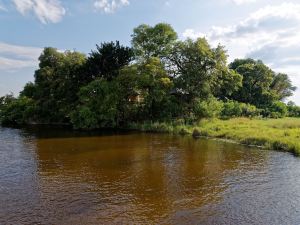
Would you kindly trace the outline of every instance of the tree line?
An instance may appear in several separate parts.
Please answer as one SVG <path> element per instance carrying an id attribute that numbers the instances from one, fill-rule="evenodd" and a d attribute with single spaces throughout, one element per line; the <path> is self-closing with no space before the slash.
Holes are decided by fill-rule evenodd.
<path id="1" fill-rule="evenodd" d="M 180 40 L 177 34 L 169 24 L 160 23 L 154 26 L 140 25 L 134 29 L 130 48 L 122 45 L 118 41 L 102 43 L 87 55 L 74 51 L 61 52 L 54 48 L 46 47 L 39 58 L 39 66 L 34 75 L 34 82 L 28 82 L 17 98 L 12 95 L 7 95 L 0 98 L 0 120 L 2 124 L 12 125 L 33 124 L 71 124 L 74 128 L 85 129 L 92 129 L 110 127 L 122 127 L 132 123 L 137 123 L 147 121 L 171 121 L 175 119 L 181 119 L 188 123 L 192 123 L 202 118 L 218 117 L 225 118 L 244 116 L 252 117 L 256 116 L 269 117 L 300 116 L 300 108 L 291 102 L 285 105 L 284 100 L 292 95 L 296 88 L 292 84 L 287 74 L 276 73 L 261 61 L 252 59 L 237 59 L 228 65 L 228 57 L 224 46 L 211 47 L 205 38 Z"/>

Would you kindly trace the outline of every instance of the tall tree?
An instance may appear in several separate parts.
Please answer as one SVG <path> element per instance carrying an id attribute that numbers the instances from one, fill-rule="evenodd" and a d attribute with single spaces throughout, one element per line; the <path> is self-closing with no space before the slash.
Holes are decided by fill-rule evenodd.
<path id="1" fill-rule="evenodd" d="M 274 101 L 278 101 L 282 100 L 287 97 L 291 96 L 295 88 L 291 83 L 287 75 L 283 74 L 277 74 L 273 71 L 260 60 L 246 59 L 237 59 L 228 66 L 243 76 L 243 87 L 233 94 L 233 99 L 238 101 L 252 104 L 259 107 L 266 107 L 267 105 L 271 105 Z"/>
<path id="2" fill-rule="evenodd" d="M 241 85 L 241 76 L 233 71 L 228 69 L 227 64 L 227 56 L 223 47 L 219 46 L 216 48 L 211 48 L 206 39 L 200 38 L 195 41 L 189 39 L 183 42 L 177 42 L 176 47 L 174 47 L 172 54 L 170 54 L 169 58 L 173 75 L 175 79 L 176 87 L 181 90 L 182 93 L 188 96 L 191 101 L 195 98 L 206 99 L 211 95 L 215 95 L 219 96 L 224 93 L 229 95 Z"/>
<path id="3" fill-rule="evenodd" d="M 133 59 L 133 52 L 131 48 L 120 45 L 119 41 L 114 42 L 102 43 L 101 46 L 97 45 L 97 50 L 91 52 L 87 60 L 87 72 L 91 80 L 98 78 L 104 78 L 110 80 L 118 76 L 121 68 L 129 64 Z"/>
<path id="4" fill-rule="evenodd" d="M 274 77 L 270 87 L 274 94 L 276 99 L 281 101 L 293 95 L 293 93 L 296 89 L 296 87 L 292 85 L 292 83 L 287 74 L 279 73 L 274 76 Z"/>
<path id="5" fill-rule="evenodd" d="M 154 118 L 160 118 L 163 116 L 170 116 L 170 109 L 169 107 L 171 99 L 170 93 L 173 86 L 173 82 L 168 75 L 160 59 L 152 57 L 143 62 L 139 62 L 131 66 L 126 68 L 122 71 L 122 75 L 118 78 L 120 85 L 123 89 L 122 93 L 129 93 L 125 96 L 129 96 L 135 94 L 139 95 L 143 100 L 139 107 L 141 113 L 143 113 L 143 118 L 153 119 Z"/>
<path id="6" fill-rule="evenodd" d="M 39 59 L 40 61 L 39 68 L 35 73 L 35 84 L 28 83 L 21 93 L 21 96 L 29 97 L 35 100 L 37 104 L 37 112 L 40 122 L 55 122 L 59 123 L 68 121 L 68 115 L 72 109 L 76 104 L 78 99 L 76 94 L 79 90 L 80 86 L 84 85 L 86 81 L 82 74 L 83 68 L 86 62 L 85 55 L 81 53 L 68 51 L 62 53 L 53 48 L 45 48 Z"/>
<path id="7" fill-rule="evenodd" d="M 170 53 L 177 38 L 177 34 L 172 27 L 168 24 L 163 23 L 159 23 L 153 27 L 143 24 L 134 29 L 132 36 L 132 45 L 134 50 L 137 57 L 141 59 L 148 59 L 152 57 L 157 57 L 161 58 L 165 57 Z"/>

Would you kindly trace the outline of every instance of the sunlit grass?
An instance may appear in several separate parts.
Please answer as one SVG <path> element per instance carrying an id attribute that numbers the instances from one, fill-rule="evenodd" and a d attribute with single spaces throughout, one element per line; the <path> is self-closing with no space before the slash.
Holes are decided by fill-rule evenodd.
<path id="1" fill-rule="evenodd" d="M 267 119 L 234 118 L 235 119 L 223 120 L 214 119 L 210 120 L 203 120 L 193 126 L 189 125 L 165 123 L 148 123 L 136 125 L 133 125 L 132 128 L 150 132 L 164 132 L 178 134 L 193 134 L 193 136 L 203 136 L 233 140 L 242 144 L 259 146 L 268 149 L 292 152 L 296 155 L 300 155 L 300 118 Z"/>
<path id="2" fill-rule="evenodd" d="M 279 150 L 292 152 L 297 155 L 300 155 L 300 119 L 295 118 L 273 119 L 257 119 L 237 118 L 224 121 L 222 120 L 207 120 L 203 121 L 199 124 L 197 128 L 201 131 L 206 134 L 205 136 L 213 137 L 217 137 L 235 140 L 241 143 L 249 145 L 257 145 L 269 149 Z"/>

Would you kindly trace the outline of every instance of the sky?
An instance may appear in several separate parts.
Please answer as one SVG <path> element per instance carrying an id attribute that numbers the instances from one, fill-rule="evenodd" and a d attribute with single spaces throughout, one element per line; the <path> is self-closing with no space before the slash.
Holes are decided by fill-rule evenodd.
<path id="1" fill-rule="evenodd" d="M 119 40 L 123 45 L 130 45 L 132 30 L 140 24 L 154 25 L 160 22 L 168 23 L 172 25 L 181 39 L 189 38 L 206 37 L 213 47 L 220 43 L 225 46 L 228 52 L 230 62 L 237 58 L 249 57 L 262 60 L 276 72 L 287 73 L 294 84 L 298 89 L 293 97 L 289 99 L 300 105 L 300 0 L 175 0 L 27 0 L 0 0 L 0 96 L 13 91 L 16 96 L 26 83 L 34 80 L 33 75 L 38 66 L 38 58 L 44 47 L 54 47 L 60 50 L 76 50 L 87 54 L 98 44 L 102 42 Z"/>

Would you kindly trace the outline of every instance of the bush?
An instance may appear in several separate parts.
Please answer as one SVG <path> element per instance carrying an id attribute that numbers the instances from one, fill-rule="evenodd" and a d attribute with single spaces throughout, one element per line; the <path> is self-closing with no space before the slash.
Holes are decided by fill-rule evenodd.
<path id="1" fill-rule="evenodd" d="M 87 107 L 83 106 L 81 107 L 80 107 L 75 111 L 71 113 L 71 122 L 76 129 L 92 129 L 99 128 L 98 125 L 97 116 Z"/>
<path id="2" fill-rule="evenodd" d="M 288 112 L 288 108 L 286 104 L 282 102 L 278 101 L 274 102 L 267 108 L 265 112 L 267 117 L 276 118 L 282 118 L 286 116 L 287 116 Z"/>
<path id="3" fill-rule="evenodd" d="M 0 123 L 6 125 L 20 125 L 29 123 L 30 118 L 34 118 L 35 112 L 35 106 L 31 98 L 23 97 L 17 98 L 17 99 L 10 95 L 7 95 L 7 96 L 0 98 Z"/>
<path id="4" fill-rule="evenodd" d="M 216 99 L 217 98 L 211 97 L 206 100 L 207 101 L 202 101 L 199 99 L 195 100 L 194 106 L 193 107 L 193 111 L 195 115 L 196 119 L 207 118 L 215 118 L 219 117 L 223 109 L 223 102 Z"/>
<path id="5" fill-rule="evenodd" d="M 288 102 L 287 106 L 288 110 L 288 116 L 291 117 L 300 117 L 300 107 L 295 105 L 295 103 L 293 102 Z"/>
<path id="6" fill-rule="evenodd" d="M 119 113 L 118 109 L 119 97 L 116 91 L 117 87 L 114 82 L 109 82 L 103 79 L 99 79 L 92 82 L 85 86 L 80 89 L 79 96 L 80 105 L 71 113 L 71 121 L 72 125 L 76 128 L 88 129 L 101 128 L 111 128 L 117 126 L 118 119 Z"/>
<path id="7" fill-rule="evenodd" d="M 224 103 L 223 109 L 221 115 L 221 116 L 226 118 L 237 117 L 242 117 L 240 116 L 246 117 L 250 117 L 259 116 L 260 114 L 260 110 L 256 108 L 256 106 L 244 103 L 242 103 L 235 101 L 228 101 Z"/>

